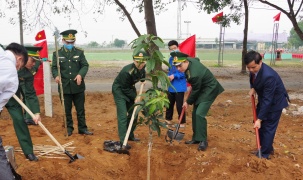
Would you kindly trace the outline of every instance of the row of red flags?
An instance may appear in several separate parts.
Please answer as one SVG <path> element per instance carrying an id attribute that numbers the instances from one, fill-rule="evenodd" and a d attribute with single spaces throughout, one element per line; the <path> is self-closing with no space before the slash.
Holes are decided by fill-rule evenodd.
<path id="1" fill-rule="evenodd" d="M 223 12 L 221 12 L 217 14 L 212 18 L 212 20 L 214 23 L 222 21 L 223 17 Z M 281 12 L 280 12 L 275 16 L 273 17 L 274 21 L 275 23 L 275 21 L 279 21 L 280 19 Z"/>

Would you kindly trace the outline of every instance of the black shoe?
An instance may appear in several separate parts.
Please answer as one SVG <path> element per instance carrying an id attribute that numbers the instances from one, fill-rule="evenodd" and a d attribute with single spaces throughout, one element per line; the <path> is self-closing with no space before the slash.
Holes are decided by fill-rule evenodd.
<path id="1" fill-rule="evenodd" d="M 68 136 L 71 136 L 72 135 L 72 131 L 68 131 Z"/>
<path id="2" fill-rule="evenodd" d="M 184 142 L 186 143 L 184 144 L 199 144 L 200 142 L 199 141 L 189 140 Z"/>
<path id="3" fill-rule="evenodd" d="M 201 151 L 205 151 L 208 146 L 208 142 L 206 141 L 201 141 L 198 147 L 199 152 L 201 149 Z"/>
<path id="4" fill-rule="evenodd" d="M 26 158 L 30 160 L 31 161 L 38 161 L 38 158 L 32 153 L 27 155 L 26 154 Z"/>
<path id="5" fill-rule="evenodd" d="M 24 119 L 25 123 L 28 125 L 38 125 L 32 120 L 34 119 Z"/>
<path id="6" fill-rule="evenodd" d="M 135 138 L 130 138 L 127 140 L 132 141 L 139 142 L 140 140 L 141 139 L 137 138 L 133 137 Z"/>
<path id="7" fill-rule="evenodd" d="M 93 132 L 91 132 L 87 130 L 83 131 L 85 132 L 79 132 L 79 134 L 92 135 L 93 135 Z"/>

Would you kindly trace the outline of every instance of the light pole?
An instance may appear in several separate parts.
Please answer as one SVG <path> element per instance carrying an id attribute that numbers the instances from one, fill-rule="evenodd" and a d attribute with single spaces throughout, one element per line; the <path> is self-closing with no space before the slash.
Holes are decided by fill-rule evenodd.
<path id="1" fill-rule="evenodd" d="M 187 36 L 190 36 L 189 29 L 189 24 L 192 22 L 190 21 L 185 21 L 183 22 L 187 24 Z"/>

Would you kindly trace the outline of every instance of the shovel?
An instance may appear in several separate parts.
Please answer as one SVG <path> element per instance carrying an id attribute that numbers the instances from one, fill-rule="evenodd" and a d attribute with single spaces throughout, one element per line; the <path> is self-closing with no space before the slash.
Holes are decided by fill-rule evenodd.
<path id="1" fill-rule="evenodd" d="M 52 135 L 46 128 L 42 123 L 41 121 L 38 121 L 38 124 L 45 132 L 53 141 L 70 159 L 70 163 L 74 162 L 77 159 L 81 159 L 85 157 L 82 156 L 77 154 L 73 156 L 66 150 L 64 148 Z M 35 118 L 35 116 L 25 104 L 14 94 L 13 97 L 27 112 L 32 118 Z"/>
<path id="2" fill-rule="evenodd" d="M 262 157 L 260 144 L 259 133 L 257 126 L 255 129 L 256 137 L 257 151 L 258 151 L 257 154 L 259 158 L 263 158 Z M 253 94 L 251 97 L 252 105 L 253 117 L 254 123 L 255 123 L 257 119 L 256 111 L 255 102 L 255 98 Z"/>
<path id="3" fill-rule="evenodd" d="M 117 149 L 117 153 L 122 154 L 126 154 L 130 155 L 130 154 L 127 148 L 126 147 L 127 143 L 130 133 L 133 123 L 135 117 L 135 113 L 137 109 L 138 106 L 135 106 L 133 111 L 132 115 L 128 128 L 126 135 L 124 139 L 122 147 L 118 150 Z M 145 82 L 142 82 L 140 88 L 139 95 L 137 97 L 136 102 L 140 100 L 140 96 L 142 93 Z"/>
<path id="4" fill-rule="evenodd" d="M 185 112 L 185 108 L 183 106 L 181 114 L 179 118 L 179 122 L 178 123 L 175 131 L 171 129 L 170 128 L 167 132 L 167 135 L 165 136 L 166 142 L 168 142 L 172 143 L 174 139 L 178 141 L 178 142 L 182 140 L 183 139 L 185 134 L 181 132 L 179 132 L 180 126 L 180 124 L 182 120 L 183 116 Z"/>
<path id="5" fill-rule="evenodd" d="M 167 132 L 167 135 L 165 137 L 166 142 L 168 142 L 172 143 L 174 139 L 178 141 L 178 142 L 182 140 L 183 139 L 185 134 L 181 132 L 179 132 L 181 122 L 185 112 L 185 108 L 183 107 L 179 118 L 177 126 L 175 131 L 174 131 L 171 129 L 170 128 Z M 188 93 L 188 97 L 187 95 L 188 98 L 191 92 L 192 88 L 191 88 Z"/>

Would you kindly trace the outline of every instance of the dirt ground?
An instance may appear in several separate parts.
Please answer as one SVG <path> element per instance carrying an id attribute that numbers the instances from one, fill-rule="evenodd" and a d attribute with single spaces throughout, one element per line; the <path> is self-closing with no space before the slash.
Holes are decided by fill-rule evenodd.
<path id="1" fill-rule="evenodd" d="M 180 143 L 175 141 L 171 144 L 165 141 L 165 135 L 168 129 L 162 129 L 160 137 L 154 132 L 152 137 L 153 141 L 150 162 L 150 179 L 237 179 L 303 179 L 303 135 L 302 131 L 303 121 L 303 116 L 297 116 L 283 113 L 277 132 L 274 144 L 275 153 L 270 160 L 260 159 L 251 153 L 256 147 L 255 133 L 252 127 L 252 108 L 248 91 L 248 76 L 238 74 L 239 68 L 225 68 L 227 69 L 210 68 L 225 89 L 212 105 L 207 118 L 208 122 L 208 137 L 209 147 L 205 152 L 197 151 L 197 145 L 185 145 L 183 141 L 191 139 L 192 132 L 191 125 L 191 107 L 186 111 L 187 119 L 186 128 L 179 130 L 185 133 L 185 137 Z M 92 89 L 88 88 L 86 95 L 86 116 L 89 129 L 94 132 L 94 136 L 88 136 L 77 134 L 76 117 L 75 111 L 73 114 L 75 125 L 74 135 L 66 138 L 64 134 L 62 107 L 59 102 L 58 93 L 53 94 L 53 110 L 54 114 L 52 118 L 44 116 L 43 96 L 39 96 L 42 115 L 42 123 L 62 145 L 71 142 L 74 149 L 69 153 L 83 155 L 85 157 L 70 164 L 67 155 L 55 155 L 48 157 L 40 157 L 38 162 L 29 162 L 19 150 L 15 152 L 16 162 L 18 166 L 17 171 L 26 180 L 57 179 L 55 180 L 76 179 L 147 179 L 149 134 L 147 125 L 139 125 L 134 135 L 142 140 L 138 142 L 128 142 L 133 147 L 130 151 L 130 156 L 123 154 L 111 153 L 103 150 L 103 141 L 108 140 L 118 140 L 117 129 L 116 109 L 110 89 Z M 292 98 L 292 103 L 303 107 L 302 90 L 302 70 L 297 68 L 279 68 L 278 71 L 281 75 Z M 10 117 L 5 109 L 2 113 L 0 120 L 1 135 L 4 145 L 12 145 L 16 150 L 20 147 L 16 137 Z M 103 80 L 112 81 L 121 67 L 107 67 L 105 68 L 91 68 L 86 78 L 87 84 Z M 55 146 L 55 144 L 39 126 L 29 126 L 34 145 L 50 145 Z M 174 122 L 177 122 L 177 116 L 175 112 Z"/>

